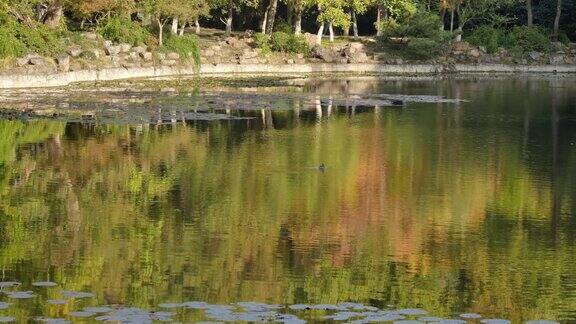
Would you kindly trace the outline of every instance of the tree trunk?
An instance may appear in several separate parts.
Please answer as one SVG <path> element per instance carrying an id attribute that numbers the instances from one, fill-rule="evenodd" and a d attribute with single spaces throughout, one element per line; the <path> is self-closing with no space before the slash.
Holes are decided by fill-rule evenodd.
<path id="1" fill-rule="evenodd" d="M 278 0 L 269 0 L 271 1 L 266 24 L 266 34 L 272 34 L 274 28 L 274 24 L 277 8 L 277 6 Z"/>
<path id="2" fill-rule="evenodd" d="M 294 27 L 295 35 L 300 35 L 302 27 L 301 28 L 302 18 L 302 10 L 301 5 L 299 2 L 295 10 Z"/>
<path id="3" fill-rule="evenodd" d="M 264 16 L 262 19 L 262 23 L 260 24 L 262 32 L 262 34 L 266 34 L 266 25 L 268 22 L 268 12 L 270 11 L 270 7 L 272 4 L 272 2 L 268 3 L 268 6 L 266 6 L 266 10 L 264 10 Z"/>
<path id="4" fill-rule="evenodd" d="M 61 0 L 56 0 L 53 4 L 49 6 L 44 16 L 44 24 L 45 24 L 49 27 L 53 28 L 57 28 L 60 24 L 63 14 L 63 5 Z"/>
<path id="5" fill-rule="evenodd" d="M 171 34 L 173 35 L 177 35 L 178 31 L 178 29 L 179 23 L 178 18 L 173 18 L 172 21 L 171 30 Z"/>
<path id="6" fill-rule="evenodd" d="M 353 9 L 352 14 L 352 20 L 353 34 L 355 39 L 357 39 L 359 37 L 358 30 L 358 26 L 356 13 Z"/>
<path id="7" fill-rule="evenodd" d="M 200 29 L 200 24 L 198 19 L 195 19 L 195 34 L 200 34 L 201 28 Z"/>
<path id="8" fill-rule="evenodd" d="M 445 22 L 446 8 L 444 7 L 443 6 L 440 10 L 440 15 L 439 13 L 440 19 L 440 30 L 443 31 L 445 30 Z"/>
<path id="9" fill-rule="evenodd" d="M 333 23 L 331 22 L 328 23 L 329 32 L 329 36 L 330 42 L 334 42 L 334 34 Z"/>
<path id="10" fill-rule="evenodd" d="M 526 0 L 527 19 L 527 25 L 530 27 L 534 26 L 533 25 L 533 15 L 532 4 L 532 0 Z"/>
<path id="11" fill-rule="evenodd" d="M 290 24 L 288 25 L 293 26 L 294 12 L 295 10 L 294 5 L 294 1 L 292 0 L 288 0 L 286 4 L 287 6 L 287 24 Z"/>
<path id="12" fill-rule="evenodd" d="M 382 34 L 382 20 L 383 6 L 381 2 L 379 2 L 377 8 L 376 27 L 376 36 L 381 36 Z"/>
<path id="13" fill-rule="evenodd" d="M 317 45 L 321 45 L 322 39 L 324 32 L 324 22 L 321 22 L 320 26 L 317 33 L 316 43 Z"/>
<path id="14" fill-rule="evenodd" d="M 160 19 L 157 19 L 158 31 L 159 38 L 158 40 L 158 44 L 160 47 L 163 46 L 163 28 L 164 26 Z"/>
<path id="15" fill-rule="evenodd" d="M 451 8 L 451 12 L 450 27 L 450 32 L 453 32 L 454 30 L 454 8 Z"/>
<path id="16" fill-rule="evenodd" d="M 230 5 L 226 21 L 226 28 L 225 35 L 228 36 L 230 35 L 232 31 L 233 15 L 233 9 L 232 5 Z"/>
<path id="17" fill-rule="evenodd" d="M 185 32 L 185 28 L 187 24 L 187 23 L 185 20 L 181 25 L 179 29 L 178 34 L 179 36 L 183 36 Z"/>
<path id="18" fill-rule="evenodd" d="M 559 29 L 561 14 L 562 1 L 561 0 L 557 0 L 556 5 L 556 14 L 554 22 L 553 31 L 553 38 L 556 42 L 558 39 L 559 33 Z"/>
<path id="19" fill-rule="evenodd" d="M 456 11 L 458 19 L 458 26 L 456 32 L 456 41 L 459 42 L 462 40 L 463 25 L 464 23 L 463 19 L 461 17 L 460 4 L 458 3 L 456 7 Z"/>

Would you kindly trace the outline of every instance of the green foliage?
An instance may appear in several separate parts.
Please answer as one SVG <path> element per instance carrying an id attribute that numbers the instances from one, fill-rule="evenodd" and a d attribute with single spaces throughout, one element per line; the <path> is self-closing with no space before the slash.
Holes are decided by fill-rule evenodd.
<path id="1" fill-rule="evenodd" d="M 505 36 L 502 31 L 493 27 L 484 25 L 480 27 L 473 31 L 473 33 L 466 39 L 472 44 L 478 46 L 484 46 L 488 53 L 495 53 L 499 50 L 497 49 L 502 46 L 502 42 Z"/>
<path id="2" fill-rule="evenodd" d="M 258 33 L 254 35 L 254 39 L 257 47 L 261 49 L 262 53 L 266 54 L 272 52 L 272 49 L 271 49 L 268 35 L 262 33 Z"/>
<path id="3" fill-rule="evenodd" d="M 504 46 L 507 48 L 511 48 L 516 46 L 520 48 L 525 52 L 534 51 L 546 52 L 549 51 L 551 43 L 549 37 L 544 29 L 537 27 L 518 26 L 520 27 L 514 27 L 511 32 L 507 34 L 504 40 Z"/>
<path id="4" fill-rule="evenodd" d="M 413 59 L 428 59 L 439 55 L 444 46 L 447 44 L 450 38 L 450 33 L 441 31 L 439 27 L 441 23 L 438 16 L 423 10 L 421 10 L 412 16 L 404 19 L 400 24 L 395 19 L 388 19 L 382 26 L 383 35 L 380 39 L 381 43 L 388 48 L 397 51 L 402 57 Z M 400 38 L 407 40 L 403 42 L 393 41 L 394 38 Z"/>
<path id="5" fill-rule="evenodd" d="M 515 27 L 508 32 L 488 26 L 481 26 L 474 31 L 467 39 L 471 44 L 479 46 L 484 46 L 489 53 L 493 53 L 497 52 L 498 48 L 502 47 L 506 48 L 509 52 L 516 56 L 520 56 L 524 53 L 532 51 L 545 52 L 549 51 L 551 44 L 549 37 L 544 29 L 536 27 Z"/>
<path id="6" fill-rule="evenodd" d="M 17 57 L 22 55 L 26 52 L 26 48 L 24 44 L 18 39 L 10 28 L 6 26 L 2 26 L 0 29 L 0 58 L 13 57 Z"/>
<path id="7" fill-rule="evenodd" d="M 0 27 L 0 58 L 21 56 L 29 52 L 37 53 L 43 55 L 52 56 L 58 53 L 62 48 L 62 33 L 48 28 L 41 24 L 34 24 L 30 27 L 19 23 L 5 16 L 3 16 L 3 23 Z"/>
<path id="8" fill-rule="evenodd" d="M 303 36 L 297 36 L 289 33 L 279 32 L 274 32 L 271 36 L 269 40 L 270 48 L 274 51 L 292 53 L 300 53 L 304 54 L 308 52 L 309 48 Z"/>
<path id="9" fill-rule="evenodd" d="M 179 54 L 181 58 L 187 59 L 192 58 L 197 65 L 200 65 L 200 52 L 198 38 L 193 35 L 188 35 L 184 36 L 176 36 L 168 38 L 163 46 L 167 49 L 175 52 Z"/>
<path id="10" fill-rule="evenodd" d="M 130 19 L 117 17 L 110 17 L 101 23 L 97 30 L 99 34 L 103 36 L 106 39 L 119 43 L 128 43 L 134 45 L 140 45 L 146 43 L 147 38 L 151 36 L 150 32 L 140 24 L 132 21 Z"/>
<path id="11" fill-rule="evenodd" d="M 288 33 L 293 33 L 293 29 L 291 25 L 287 22 L 285 20 L 281 19 L 274 25 L 274 31 Z"/>
<path id="12" fill-rule="evenodd" d="M 445 33 L 440 30 L 441 23 L 438 15 L 420 9 L 417 13 L 410 17 L 403 19 L 400 23 L 393 19 L 389 19 L 384 22 L 382 27 L 383 37 L 397 37 L 401 38 L 405 37 L 428 38 L 439 38 L 444 37 Z"/>

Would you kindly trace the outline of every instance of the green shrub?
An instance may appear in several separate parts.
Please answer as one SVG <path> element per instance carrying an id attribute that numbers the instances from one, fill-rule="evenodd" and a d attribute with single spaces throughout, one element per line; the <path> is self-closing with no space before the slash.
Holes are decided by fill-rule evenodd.
<path id="1" fill-rule="evenodd" d="M 425 10 L 419 10 L 412 16 L 403 20 L 402 22 L 398 22 L 393 19 L 386 19 L 382 26 L 383 37 L 388 38 L 392 37 L 399 38 L 409 37 L 422 38 L 439 38 L 444 32 L 440 30 L 441 23 L 438 15 L 432 13 Z"/>
<path id="2" fill-rule="evenodd" d="M 282 19 L 281 19 L 275 23 L 274 27 L 274 31 L 277 32 L 283 32 L 288 34 L 293 33 L 293 29 L 291 25 Z"/>
<path id="3" fill-rule="evenodd" d="M 467 36 L 467 41 L 474 45 L 479 46 L 483 46 L 486 48 L 487 52 L 492 54 L 497 52 L 499 47 L 501 47 L 504 35 L 502 31 L 490 26 L 484 26 L 477 28 L 468 38 Z"/>
<path id="4" fill-rule="evenodd" d="M 102 22 L 100 26 L 97 29 L 98 33 L 107 39 L 117 43 L 127 43 L 133 45 L 140 45 L 145 44 L 147 40 L 151 35 L 149 31 L 138 23 L 125 18 L 112 17 Z"/>
<path id="5" fill-rule="evenodd" d="M 410 38 L 407 44 L 406 49 L 406 54 L 409 58 L 422 59 L 429 59 L 440 55 L 443 47 L 443 43 L 437 40 L 428 38 Z"/>
<path id="6" fill-rule="evenodd" d="M 269 40 L 270 48 L 274 51 L 292 53 L 297 53 L 306 54 L 309 49 L 306 41 L 303 36 L 297 36 L 293 34 L 289 33 L 279 32 L 274 32 L 271 36 Z"/>
<path id="7" fill-rule="evenodd" d="M 58 53 L 63 48 L 60 32 L 48 28 L 41 24 L 36 24 L 31 27 L 20 24 L 15 21 L 9 19 L 4 21 L 0 29 L 0 57 L 16 57 L 21 56 L 29 52 L 37 53 L 43 55 L 52 56 Z"/>
<path id="8" fill-rule="evenodd" d="M 198 38 L 193 35 L 187 35 L 183 36 L 173 36 L 169 38 L 165 41 L 164 46 L 167 50 L 173 51 L 179 54 L 181 58 L 187 59 L 192 58 L 197 65 L 201 64 L 200 63 L 200 52 Z"/>
<path id="9" fill-rule="evenodd" d="M 14 57 L 18 57 L 23 55 L 26 51 L 26 47 L 15 35 L 14 31 L 10 27 L 6 26 L 2 26 L 0 29 L 0 58 Z"/>
<path id="10" fill-rule="evenodd" d="M 268 36 L 268 35 L 262 33 L 258 33 L 254 35 L 254 39 L 257 47 L 261 49 L 262 53 L 266 54 L 271 52 L 272 50 L 270 46 L 270 40 Z"/>
<path id="11" fill-rule="evenodd" d="M 532 27 L 523 26 L 519 27 L 514 27 L 506 36 L 503 42 L 504 47 L 508 48 L 517 47 L 521 48 L 523 52 L 537 51 L 541 52 L 545 52 L 549 51 L 551 44 L 549 37 L 544 29 L 537 27 Z"/>
<path id="12" fill-rule="evenodd" d="M 429 59 L 440 55 L 442 50 L 448 43 L 451 37 L 451 33 L 440 30 L 441 23 L 438 16 L 424 10 L 419 10 L 415 15 L 406 18 L 400 22 L 390 19 L 384 22 L 382 26 L 383 36 L 379 38 L 380 44 L 388 50 L 402 57 L 409 59 Z M 405 40 L 401 42 L 393 38 L 401 38 Z"/>

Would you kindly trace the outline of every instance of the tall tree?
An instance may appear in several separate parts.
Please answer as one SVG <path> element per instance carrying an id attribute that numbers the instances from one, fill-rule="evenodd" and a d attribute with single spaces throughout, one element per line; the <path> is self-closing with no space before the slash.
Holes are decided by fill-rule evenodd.
<path id="1" fill-rule="evenodd" d="M 553 38 L 556 42 L 558 40 L 559 32 L 560 21 L 562 9 L 562 0 L 557 0 L 556 3 L 556 13 L 554 21 L 553 30 Z"/>
<path id="2" fill-rule="evenodd" d="M 274 28 L 274 24 L 277 10 L 278 0 L 270 0 L 270 3 L 269 8 L 267 14 L 267 18 L 265 32 L 267 34 L 272 34 Z"/>
<path id="3" fill-rule="evenodd" d="M 533 27 L 533 15 L 532 0 L 526 0 L 526 4 L 527 20 L 527 25 L 531 27 L 532 25 Z"/>

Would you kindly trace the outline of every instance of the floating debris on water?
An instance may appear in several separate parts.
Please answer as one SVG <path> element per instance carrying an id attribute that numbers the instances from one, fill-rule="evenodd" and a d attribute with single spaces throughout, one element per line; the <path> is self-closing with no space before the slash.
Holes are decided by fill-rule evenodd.
<path id="1" fill-rule="evenodd" d="M 460 314 L 461 319 L 462 318 L 469 319 L 477 319 L 482 318 L 482 315 L 475 313 L 463 313 L 465 314 Z"/>

